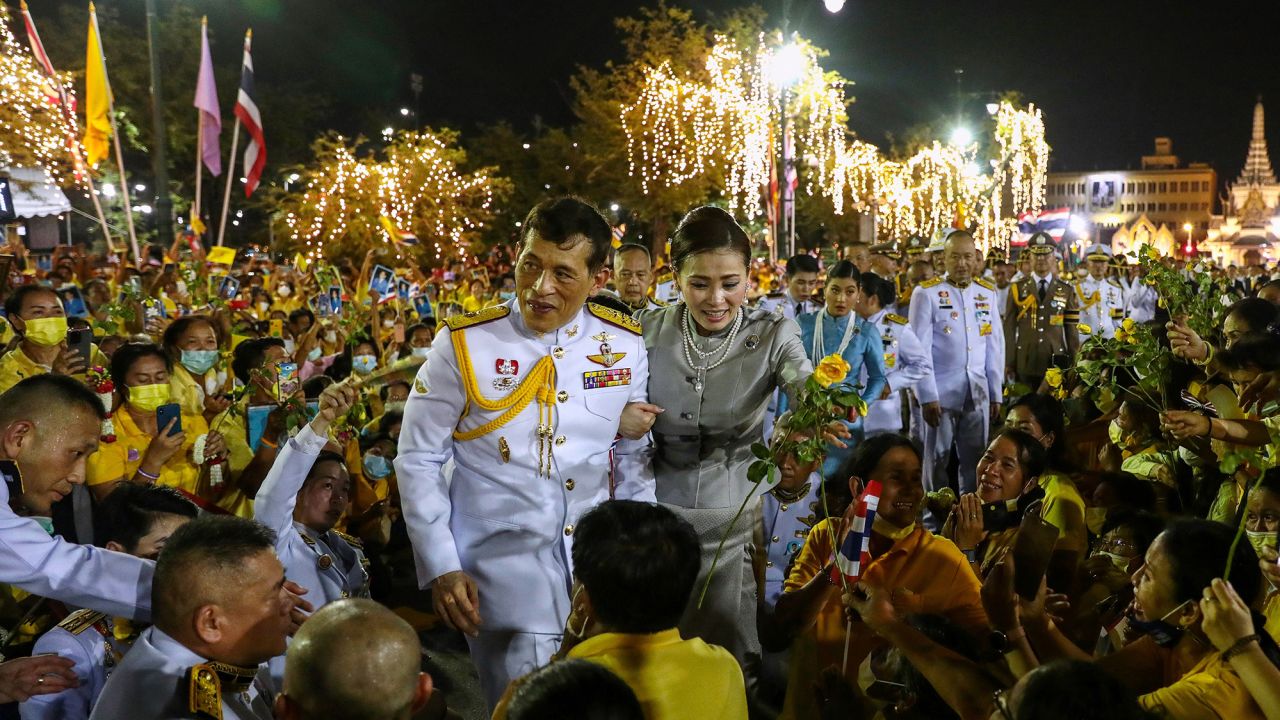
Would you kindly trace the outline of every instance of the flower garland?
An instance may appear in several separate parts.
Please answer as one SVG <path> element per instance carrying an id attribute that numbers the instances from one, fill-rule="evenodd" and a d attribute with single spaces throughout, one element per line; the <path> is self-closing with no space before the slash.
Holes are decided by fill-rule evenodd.
<path id="1" fill-rule="evenodd" d="M 86 373 L 86 383 L 98 396 L 103 405 L 106 416 L 102 422 L 100 438 L 101 442 L 110 444 L 115 442 L 117 438 L 112 418 L 114 414 L 113 399 L 114 384 L 108 370 L 101 366 L 94 366 Z"/>

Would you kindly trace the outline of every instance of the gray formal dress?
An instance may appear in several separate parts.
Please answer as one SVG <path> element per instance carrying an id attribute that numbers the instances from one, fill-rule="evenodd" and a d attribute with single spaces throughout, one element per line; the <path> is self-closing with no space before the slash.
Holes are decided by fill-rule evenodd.
<path id="1" fill-rule="evenodd" d="M 755 582 L 747 549 L 752 535 L 751 513 L 746 511 L 733 528 L 702 606 L 697 603 L 718 545 L 738 509 L 751 491 L 746 472 L 753 458 L 749 446 L 761 438 L 766 407 L 775 390 L 799 384 L 813 371 L 794 321 L 767 310 L 745 309 L 746 315 L 724 362 L 700 376 L 686 359 L 682 333 L 684 304 L 678 303 L 662 309 L 638 313 L 649 358 L 648 401 L 665 408 L 653 427 L 656 498 L 690 522 L 698 532 L 702 549 L 702 569 L 681 625 L 682 634 L 724 646 L 740 660 L 758 649 L 755 626 Z M 696 346 L 707 352 L 727 339 L 729 330 L 712 337 L 693 336 Z M 696 365 L 705 365 L 722 357 L 717 352 L 705 360 L 690 352 Z"/>

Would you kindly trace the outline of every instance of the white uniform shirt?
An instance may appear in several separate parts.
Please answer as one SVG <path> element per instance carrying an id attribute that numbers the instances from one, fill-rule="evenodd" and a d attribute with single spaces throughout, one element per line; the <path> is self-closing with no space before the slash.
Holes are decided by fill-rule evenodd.
<path id="1" fill-rule="evenodd" d="M 988 402 L 1001 402 L 1005 365 L 1005 346 L 1002 323 L 993 286 L 985 280 L 975 280 L 962 289 L 940 277 L 915 287 L 910 305 L 910 326 L 932 363 L 934 374 L 920 378 L 915 391 L 921 403 L 939 402 L 943 409 L 962 410 L 970 397 L 976 408 L 984 409 Z"/>
<path id="2" fill-rule="evenodd" d="M 1158 303 L 1158 295 L 1155 288 L 1145 283 L 1139 278 L 1135 278 L 1133 282 L 1129 283 L 1125 296 L 1125 309 L 1127 317 L 1138 323 L 1145 323 L 1154 319 Z"/>
<path id="3" fill-rule="evenodd" d="M 86 720 L 103 689 L 109 674 L 116 664 L 115 653 L 126 654 L 131 642 L 118 640 L 113 635 L 113 620 L 104 614 L 90 610 L 81 610 L 67 616 L 63 621 L 40 636 L 31 650 L 33 655 L 52 654 L 74 661 L 72 670 L 79 679 L 79 686 L 50 694 L 34 695 L 19 704 L 21 720 Z M 108 652 L 113 655 L 108 662 Z"/>
<path id="4" fill-rule="evenodd" d="M 570 553 L 574 526 L 582 514 L 611 497 L 654 501 L 654 485 L 648 441 L 615 441 L 620 416 L 627 402 L 647 400 L 648 357 L 638 323 L 629 317 L 590 303 L 560 329 L 539 335 L 525 327 L 518 302 L 451 319 L 435 341 L 406 404 L 396 466 L 404 512 L 422 586 L 449 571 L 464 570 L 476 581 L 486 630 L 559 634 L 569 613 Z M 470 366 L 476 392 L 489 403 L 507 398 L 549 357 L 555 372 L 548 425 L 545 409 L 535 399 L 500 426 L 473 439 L 455 440 L 454 433 L 479 432 L 502 421 L 503 409 L 487 410 L 468 398 L 461 367 Z M 450 481 L 441 470 L 451 456 L 455 464 Z M 455 348 L 455 336 L 468 350 L 463 358 Z"/>
<path id="5" fill-rule="evenodd" d="M 1123 288 L 1114 279 L 1108 278 L 1096 281 L 1091 275 L 1074 283 L 1080 306 L 1080 326 L 1087 326 L 1091 332 L 1087 332 L 1081 327 L 1079 331 L 1082 343 L 1092 335 L 1100 335 L 1106 338 L 1113 338 L 1115 330 L 1124 319 L 1125 302 Z"/>
<path id="6" fill-rule="evenodd" d="M 787 293 L 774 293 L 761 298 L 757 303 L 757 307 L 766 311 L 779 313 L 784 317 L 795 320 L 798 316 L 816 312 L 823 308 L 822 304 L 811 299 L 797 301 Z"/>
<path id="7" fill-rule="evenodd" d="M 877 432 L 900 432 L 903 428 L 901 391 L 914 390 L 921 379 L 932 375 L 932 361 L 911 328 L 907 319 L 883 309 L 866 319 L 880 332 L 884 350 L 886 380 L 891 392 L 888 398 L 871 402 L 864 423 L 864 431 L 867 436 Z"/>

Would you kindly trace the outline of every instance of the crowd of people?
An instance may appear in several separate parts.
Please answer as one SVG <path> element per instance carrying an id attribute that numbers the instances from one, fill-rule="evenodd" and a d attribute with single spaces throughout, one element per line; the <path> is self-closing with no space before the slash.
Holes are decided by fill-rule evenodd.
<path id="1" fill-rule="evenodd" d="M 387 607 L 397 582 L 422 589 L 436 617 L 465 637 L 488 713 L 494 718 L 1178 718 L 1280 718 L 1280 468 L 1280 283 L 1260 261 L 1244 268 L 1090 246 L 1080 268 L 1064 263 L 1054 238 L 1038 233 L 1013 255 L 982 253 L 968 231 L 875 245 L 854 241 L 769 264 L 728 212 L 709 206 L 689 211 L 663 248 L 618 243 L 601 213 L 579 198 L 553 198 L 530 210 L 516 245 L 426 268 L 385 249 L 338 263 L 187 244 L 151 248 L 136 262 L 65 247 L 41 259 L 10 242 L 0 365 L 0 654 L 0 716 L 34 718 L 450 718 L 449 689 L 434 687 L 415 628 Z M 848 412 L 821 424 L 801 389 L 816 379 L 847 397 Z M 863 542 L 858 570 L 837 563 L 851 536 Z"/>

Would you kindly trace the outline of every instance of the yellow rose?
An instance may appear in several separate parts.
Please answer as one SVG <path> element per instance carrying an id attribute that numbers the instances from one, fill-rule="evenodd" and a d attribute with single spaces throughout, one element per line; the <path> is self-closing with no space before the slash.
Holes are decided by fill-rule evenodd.
<path id="1" fill-rule="evenodd" d="M 826 387 L 844 380 L 852 367 L 838 354 L 832 354 L 823 358 L 814 370 L 813 377 L 821 386 Z"/>
<path id="2" fill-rule="evenodd" d="M 1058 368 L 1052 367 L 1047 369 L 1045 375 L 1045 382 L 1051 387 L 1056 388 L 1061 386 L 1063 378 L 1062 377 L 1062 371 Z"/>
<path id="3" fill-rule="evenodd" d="M 1129 336 L 1122 327 L 1116 330 L 1114 336 L 1117 341 L 1124 342 L 1128 340 Z"/>
<path id="4" fill-rule="evenodd" d="M 1078 323 L 1078 331 L 1083 334 L 1087 335 L 1091 335 L 1093 331 L 1091 327 L 1087 324 L 1083 323 Z"/>
<path id="5" fill-rule="evenodd" d="M 1132 334 L 1136 327 L 1136 323 L 1131 319 L 1127 318 L 1122 322 L 1122 327 L 1125 332 Z"/>

